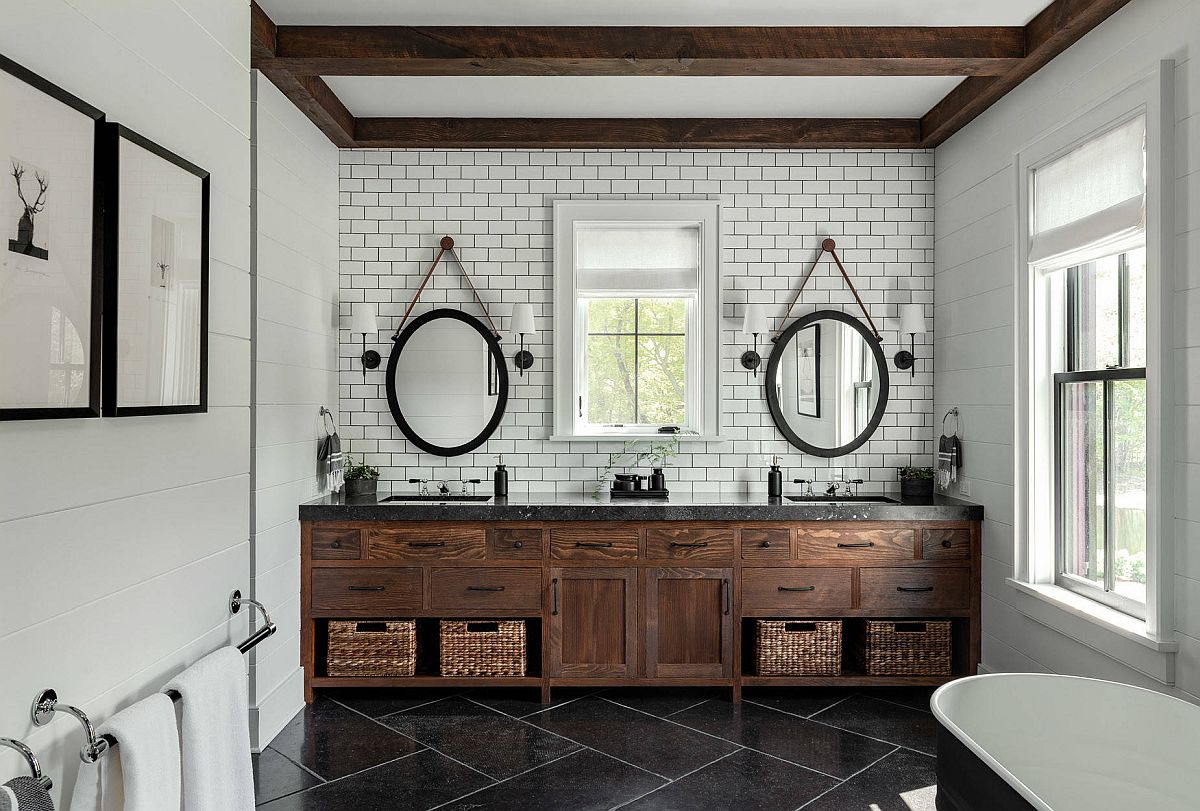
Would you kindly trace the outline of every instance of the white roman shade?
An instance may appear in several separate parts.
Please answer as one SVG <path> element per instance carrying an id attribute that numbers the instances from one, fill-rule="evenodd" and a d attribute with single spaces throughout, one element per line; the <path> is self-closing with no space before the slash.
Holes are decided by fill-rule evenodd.
<path id="1" fill-rule="evenodd" d="M 701 266 L 700 228 L 696 226 L 655 225 L 650 227 L 605 226 L 576 223 L 576 289 L 580 294 L 616 291 L 687 291 L 697 289 Z"/>
<path id="2" fill-rule="evenodd" d="M 1033 171 L 1031 242 L 1029 260 L 1030 264 L 1051 264 L 1059 267 L 1085 262 L 1111 252 L 1112 247 L 1144 230 L 1145 165 L 1144 152 L 1146 118 L 1138 116 L 1078 146 L 1066 154 Z"/>

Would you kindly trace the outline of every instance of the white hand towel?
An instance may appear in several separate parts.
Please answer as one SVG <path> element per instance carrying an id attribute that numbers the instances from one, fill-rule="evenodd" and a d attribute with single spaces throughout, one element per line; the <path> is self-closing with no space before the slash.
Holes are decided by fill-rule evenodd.
<path id="1" fill-rule="evenodd" d="M 169 682 L 164 688 L 179 691 L 182 701 L 183 811 L 253 811 L 255 804 L 248 721 L 248 687 L 243 656 L 235 647 L 227 647 L 210 654 Z"/>
<path id="2" fill-rule="evenodd" d="M 84 764 L 79 771 L 71 802 L 71 811 L 108 811 L 113 808 L 128 811 L 174 811 L 181 806 L 181 759 L 174 705 L 170 698 L 160 693 L 138 702 L 113 716 L 99 727 L 99 732 L 112 735 L 119 744 L 93 764 Z"/>

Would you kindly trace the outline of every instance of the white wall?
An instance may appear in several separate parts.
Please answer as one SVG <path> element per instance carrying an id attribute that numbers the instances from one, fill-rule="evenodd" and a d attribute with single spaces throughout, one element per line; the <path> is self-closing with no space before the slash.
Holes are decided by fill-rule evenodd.
<path id="1" fill-rule="evenodd" d="M 935 390 L 936 415 L 955 405 L 963 412 L 966 434 L 964 456 L 973 499 L 987 505 L 984 527 L 983 661 L 992 670 L 1048 671 L 1098 676 L 1162 689 L 1171 676 L 1171 660 L 1130 643 L 1115 642 L 1085 625 L 1070 637 L 1030 618 L 1047 608 L 1004 583 L 1012 571 L 1014 544 L 1014 352 L 1016 235 L 1014 153 L 1041 134 L 1112 95 L 1165 59 L 1176 60 L 1176 154 L 1174 158 L 1176 266 L 1164 274 L 1175 290 L 1175 398 L 1176 506 L 1174 567 L 1175 625 L 1180 651 L 1173 664 L 1175 684 L 1185 694 L 1200 698 L 1200 463 L 1200 259 L 1200 76 L 1191 52 L 1200 45 L 1200 4 L 1194 0 L 1144 0 L 1127 6 L 936 150 L 937 223 L 935 301 L 937 339 Z M 1115 655 L 1135 661 L 1132 667 L 1116 660 Z"/>
<path id="2" fill-rule="evenodd" d="M 0 423 L 0 589 L 0 735 L 23 738 L 42 756 L 59 795 L 72 786 L 83 736 L 77 722 L 64 716 L 36 732 L 28 720 L 28 704 L 39 689 L 54 686 L 63 700 L 80 705 L 99 721 L 158 687 L 175 672 L 211 650 L 246 634 L 245 615 L 230 621 L 225 603 L 233 588 L 249 589 L 250 461 L 249 91 L 248 4 L 242 0 L 6 0 L 0 13 L 0 52 L 105 111 L 109 119 L 126 125 L 211 172 L 210 409 L 206 415 Z M 22 773 L 23 763 L 7 750 L 0 754 L 0 780 Z"/>
<path id="3" fill-rule="evenodd" d="M 499 325 L 510 360 L 518 345 L 506 328 L 513 303 L 531 301 L 540 330 L 531 347 L 536 364 L 520 378 L 510 364 L 510 400 L 498 433 L 472 454 L 446 459 L 421 452 L 405 440 L 387 408 L 383 367 L 361 378 L 361 338 L 341 330 L 341 403 L 352 452 L 381 467 L 384 479 L 489 477 L 497 453 L 505 454 L 513 493 L 590 491 L 618 442 L 551 442 L 552 300 L 551 200 L 556 199 L 719 199 L 722 203 L 722 296 L 721 357 L 703 359 L 722 366 L 722 442 L 686 443 L 666 478 L 675 491 L 766 491 L 763 454 L 780 453 L 789 477 L 828 479 L 831 469 L 871 481 L 877 491 L 894 482 L 896 465 L 929 464 L 932 447 L 932 336 L 919 336 L 916 378 L 890 367 L 897 349 L 898 303 L 932 303 L 932 152 L 916 150 L 628 150 L 342 151 L 341 207 L 342 317 L 347 328 L 353 301 L 377 302 L 381 317 L 378 350 L 387 361 L 391 335 L 435 254 L 440 237 L 449 233 Z M 878 432 L 857 453 L 830 461 L 800 454 L 773 428 L 761 382 L 737 363 L 750 339 L 739 332 L 745 302 L 765 303 L 776 326 L 825 235 L 836 238 L 839 253 L 882 333 L 891 376 L 891 401 Z M 861 315 L 828 256 L 810 282 L 792 317 L 827 307 Z M 448 301 L 481 317 L 456 267 L 438 267 L 416 313 Z M 768 355 L 770 344 L 763 336 L 758 351 Z"/>
<path id="4" fill-rule="evenodd" d="M 302 706 L 302 673 L 299 666 L 299 528 L 296 505 L 323 492 L 327 483 L 317 477 L 316 454 L 318 437 L 325 437 L 318 409 L 323 405 L 337 411 L 337 302 L 338 298 L 337 217 L 338 150 L 276 87 L 255 71 L 253 179 L 255 332 L 253 511 L 252 561 L 255 597 L 269 607 L 280 630 L 254 650 L 251 671 L 255 745 L 265 745 Z"/>

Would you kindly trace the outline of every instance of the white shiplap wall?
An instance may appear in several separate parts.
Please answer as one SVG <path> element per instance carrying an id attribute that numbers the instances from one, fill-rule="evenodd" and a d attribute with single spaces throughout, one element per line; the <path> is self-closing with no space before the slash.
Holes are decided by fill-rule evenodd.
<path id="1" fill-rule="evenodd" d="M 890 367 L 897 346 L 897 304 L 919 301 L 932 311 L 933 171 L 931 151 L 856 150 L 509 150 L 475 151 L 342 151 L 341 262 L 342 284 L 341 407 L 352 452 L 383 468 L 383 479 L 489 477 L 496 454 L 504 454 L 514 493 L 589 491 L 618 442 L 551 442 L 552 300 L 551 202 L 555 199 L 719 199 L 722 204 L 723 297 L 720 359 L 722 371 L 722 442 L 685 443 L 667 478 L 675 491 L 765 490 L 764 454 L 781 454 L 789 477 L 826 479 L 832 470 L 869 480 L 876 491 L 894 482 L 896 465 L 929 464 L 932 447 L 932 335 L 919 336 L 916 378 Z M 738 332 L 745 302 L 765 303 L 776 326 L 825 235 L 836 238 L 839 253 L 881 331 L 892 376 L 891 401 L 877 435 L 855 454 L 830 461 L 802 455 L 786 442 L 772 424 L 759 379 L 742 369 L 737 360 L 750 341 Z M 383 376 L 392 333 L 446 233 L 451 236 L 503 332 L 514 302 L 532 302 L 540 331 L 531 348 L 537 361 L 522 379 L 510 367 L 510 398 L 503 422 L 494 437 L 472 454 L 446 459 L 420 452 L 403 438 L 387 407 Z M 794 316 L 829 306 L 859 315 L 849 292 L 827 256 L 804 292 Z M 386 361 L 363 382 L 360 363 L 361 337 L 348 334 L 350 308 L 360 300 L 379 304 L 381 331 L 374 345 Z M 480 316 L 456 267 L 438 267 L 416 313 L 448 301 Z M 515 336 L 504 334 L 505 356 L 516 352 Z"/>
<path id="2" fill-rule="evenodd" d="M 180 668 L 246 632 L 245 614 L 231 621 L 226 606 L 229 591 L 249 588 L 250 460 L 249 91 L 248 4 L 241 0 L 70 0 L 6 0 L 0 13 L 0 52 L 105 111 L 109 119 L 126 125 L 211 172 L 210 411 L 204 415 L 0 423 L 0 449 L 6 461 L 0 474 L 0 735 L 24 738 L 38 751 L 55 783 L 55 798 L 70 792 L 79 763 L 80 727 L 65 715 L 37 731 L 28 719 L 28 703 L 39 689 L 51 686 L 100 720 L 157 688 Z M 0 752 L 0 782 L 22 772 L 24 765 L 8 751 Z"/>
<path id="3" fill-rule="evenodd" d="M 1024 145 L 1144 76 L 1162 59 L 1176 60 L 1175 151 L 1172 182 L 1175 188 L 1175 267 L 1164 272 L 1174 290 L 1174 435 L 1167 429 L 1176 453 L 1175 561 L 1167 561 L 1169 578 L 1174 563 L 1175 629 L 1180 651 L 1174 662 L 1175 686 L 1185 694 L 1200 698 L 1200 507 L 1200 288 L 1200 77 L 1193 54 L 1200 45 L 1200 4 L 1194 0 L 1143 0 L 1125 7 L 937 150 L 936 331 L 935 413 L 956 405 L 963 411 L 967 436 L 964 451 L 973 499 L 985 504 L 983 661 L 992 670 L 1049 671 L 1103 677 L 1162 689 L 1172 670 L 1170 658 L 1087 627 L 1070 637 L 1030 618 L 1048 608 L 1004 583 L 1012 573 L 1014 544 L 1014 370 L 1016 187 L 1012 156 Z M 1103 649 L 1135 663 L 1126 666 Z"/>
<path id="4" fill-rule="evenodd" d="M 299 528 L 296 505 L 321 493 L 327 483 L 316 474 L 317 439 L 324 436 L 319 410 L 322 405 L 337 410 L 337 306 L 339 281 L 337 219 L 338 150 L 273 84 L 254 72 L 254 158 L 255 300 L 254 469 L 252 560 L 255 597 L 270 607 L 280 631 L 257 648 L 252 658 L 252 702 L 256 745 L 265 745 L 302 706 L 302 674 L 299 664 Z"/>

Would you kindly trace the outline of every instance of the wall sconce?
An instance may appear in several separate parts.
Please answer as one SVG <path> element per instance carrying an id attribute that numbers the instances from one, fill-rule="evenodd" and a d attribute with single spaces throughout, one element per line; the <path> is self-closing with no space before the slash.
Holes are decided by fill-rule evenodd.
<path id="1" fill-rule="evenodd" d="M 763 360 L 757 351 L 757 344 L 758 336 L 768 331 L 767 318 L 764 305 L 760 304 L 750 303 L 745 306 L 743 324 L 741 330 L 742 334 L 753 336 L 753 347 L 742 354 L 740 360 L 741 365 L 744 369 L 753 370 L 755 377 Z"/>
<path id="2" fill-rule="evenodd" d="M 363 369 L 363 378 L 365 382 L 367 370 L 372 370 L 378 368 L 381 362 L 381 356 L 377 351 L 366 349 L 366 339 L 368 334 L 378 335 L 378 325 L 375 305 L 371 303 L 354 303 L 352 310 L 351 333 L 362 333 L 363 349 L 360 359 Z"/>
<path id="3" fill-rule="evenodd" d="M 927 332 L 927 326 L 923 304 L 912 303 L 899 305 L 900 325 L 899 333 L 910 335 L 910 350 L 902 350 L 894 356 L 894 363 L 898 370 L 911 370 L 911 376 L 915 378 L 915 334 Z"/>
<path id="4" fill-rule="evenodd" d="M 520 376 L 524 377 L 524 371 L 532 366 L 534 362 L 534 357 L 532 353 L 525 349 L 525 337 L 537 334 L 532 305 L 528 303 L 516 303 L 513 308 L 510 326 L 510 331 L 518 334 L 520 342 L 520 349 L 513 357 L 514 366 L 520 371 Z"/>

